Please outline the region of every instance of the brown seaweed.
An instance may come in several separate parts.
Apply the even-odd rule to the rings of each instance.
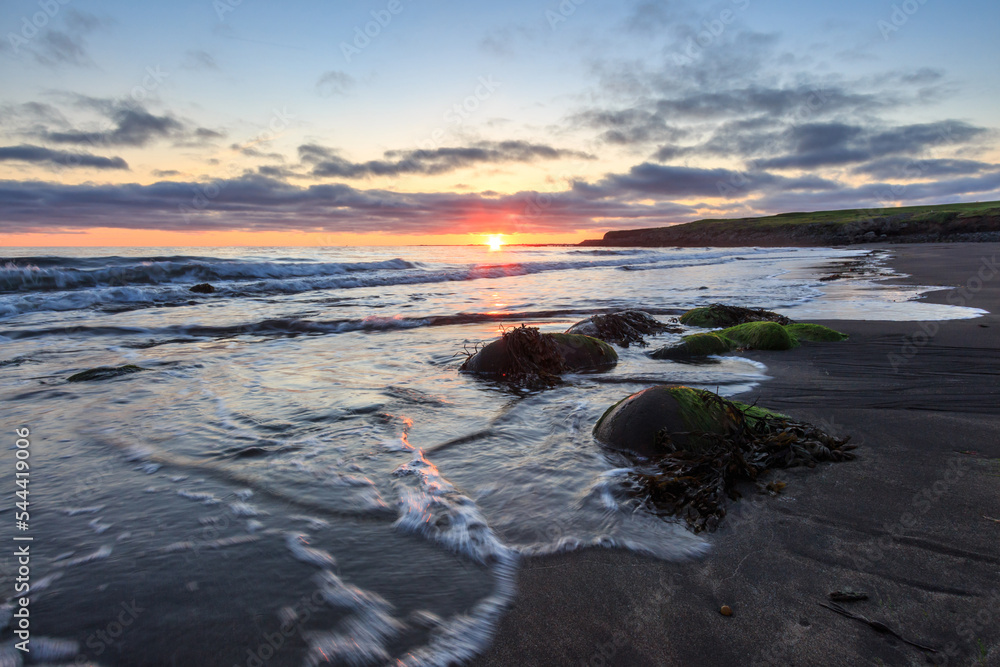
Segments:
[[[835,438],[810,424],[775,414],[754,414],[748,419],[747,410],[711,392],[704,392],[703,396],[706,406],[725,415],[723,432],[662,433],[660,437],[666,440],[679,436],[695,437],[707,445],[697,453],[681,450],[670,452],[631,474],[632,490],[655,514],[682,516],[692,531],[714,530],[726,514],[725,500],[740,498],[735,486],[741,482],[754,482],[768,470],[805,466],[812,467],[821,462],[839,462],[853,460],[855,446],[848,444],[849,438]]]

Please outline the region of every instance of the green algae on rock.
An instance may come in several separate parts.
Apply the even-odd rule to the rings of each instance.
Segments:
[[[774,312],[761,309],[752,309],[722,304],[713,304],[706,307],[695,308],[684,313],[679,319],[682,324],[706,328],[720,328],[729,327],[749,322],[766,321],[776,322],[783,325],[791,323],[790,319]]]
[[[737,344],[739,348],[762,350],[789,350],[798,343],[789,333],[785,327],[778,323],[767,321],[759,321],[741,324],[723,330],[720,335]]]
[[[639,310],[626,310],[612,313],[597,315],[577,323],[567,329],[566,334],[581,334],[595,338],[627,348],[633,343],[643,347],[647,344],[642,336],[665,332],[679,333],[682,329],[673,325],[664,323],[654,318],[647,313]]]
[[[737,483],[754,481],[766,470],[806,465],[813,468],[818,462],[852,460],[854,446],[847,444],[849,439],[836,438],[811,425],[782,414],[754,406],[724,399],[711,392],[680,386],[660,386],[650,388],[624,399],[607,410],[594,427],[595,438],[608,448],[641,458],[630,477],[631,489],[652,511],[666,515],[681,515],[695,532],[714,529],[725,515],[724,501],[727,496],[734,500],[740,495],[734,490]]]
[[[795,339],[799,341],[824,342],[833,342],[845,340],[849,337],[846,334],[824,326],[820,325],[804,323],[793,323],[785,326],[789,334]]]
[[[784,325],[768,321],[760,321],[741,324],[718,331],[693,334],[685,337],[678,343],[654,350],[649,356],[655,359],[685,359],[702,356],[724,354],[738,349],[759,350],[788,350],[799,345],[800,341],[829,342],[845,340],[847,335],[824,326],[815,324],[793,323]]]
[[[148,370],[135,365],[129,364],[118,367],[99,367],[78,373],[67,378],[67,382],[74,382],[97,381],[109,379],[129,374]]]
[[[504,331],[500,339],[494,341],[470,354],[459,370],[522,386],[555,384],[562,373],[568,372],[608,370],[617,363],[618,357],[613,347],[602,341],[585,335],[564,333],[542,334],[537,328],[522,326]]]

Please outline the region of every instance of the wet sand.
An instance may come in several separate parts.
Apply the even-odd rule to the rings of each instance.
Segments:
[[[712,552],[696,562],[666,563],[621,551],[596,549],[526,560],[519,574],[517,601],[500,625],[495,641],[477,665],[926,665],[1000,665],[1000,266],[1000,243],[889,246],[892,267],[911,275],[904,283],[954,286],[925,296],[926,301],[978,307],[990,313],[977,319],[932,323],[871,321],[823,322],[851,335],[846,343],[808,344],[790,352],[756,352],[750,355],[766,364],[773,379],[739,398],[810,420],[861,445],[855,462],[776,472],[766,478],[789,483],[779,497],[747,492],[711,539]],[[939,649],[929,653],[820,606],[830,592],[849,588],[868,593],[869,600],[843,604],[850,611],[886,625],[908,640]],[[723,604],[733,608],[730,618],[718,613]]]

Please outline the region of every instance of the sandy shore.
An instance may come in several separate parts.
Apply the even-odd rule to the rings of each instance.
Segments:
[[[778,472],[771,477],[789,483],[780,497],[749,495],[732,506],[723,527],[711,537],[712,553],[697,562],[666,563],[615,550],[598,549],[526,560],[519,575],[517,599],[479,665],[765,665],[1000,665],[1000,418],[1000,250],[1000,243],[890,246],[893,267],[912,276],[902,282],[955,286],[926,296],[927,301],[979,307],[991,313],[978,319],[936,323],[868,321],[826,322],[852,336],[844,343],[807,345],[787,353],[754,353],[775,378],[741,397],[827,427],[861,444],[857,462]],[[869,600],[844,604],[849,610],[885,624],[909,640],[939,649],[928,653],[820,606],[830,592],[847,588],[867,592]],[[733,609],[731,618],[718,613],[723,604]]]

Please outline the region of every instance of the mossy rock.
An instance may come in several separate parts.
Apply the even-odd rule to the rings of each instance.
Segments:
[[[793,323],[785,327],[789,334],[795,339],[799,341],[822,342],[835,342],[845,340],[849,337],[846,334],[821,325],[802,323]]]
[[[679,343],[655,350],[650,355],[653,359],[680,360],[703,356],[724,354],[738,349],[759,350],[787,350],[798,346],[801,341],[820,342],[832,342],[845,340],[848,336],[840,332],[821,325],[798,323],[783,325],[773,322],[763,321],[746,323],[718,331],[694,334],[683,337]]]
[[[685,359],[704,356],[726,354],[734,349],[734,343],[718,332],[708,332],[686,336],[677,344],[660,348],[650,353],[650,357],[657,359]]]
[[[678,451],[685,451],[700,454],[715,441],[697,435],[712,433],[725,436],[730,425],[725,402],[704,400],[708,392],[684,386],[657,386],[639,392],[610,407],[595,425],[594,434],[598,441],[612,449],[630,453],[646,458],[654,458]],[[767,417],[784,417],[777,413],[735,402],[728,402],[743,412],[745,419],[752,424]]]
[[[796,346],[797,342],[782,325],[775,322],[765,321],[743,323],[723,330],[719,335],[735,343],[739,348],[761,350],[787,350]]]
[[[726,514],[725,499],[736,500],[741,496],[737,485],[758,482],[765,471],[803,466],[814,467],[819,463],[848,461],[854,459],[853,446],[848,444],[849,438],[837,438],[812,425],[773,411],[725,399],[711,392],[680,386],[660,386],[647,389],[624,399],[608,409],[594,427],[595,438],[605,447],[642,460],[628,473],[629,481],[624,487],[642,506],[658,514],[683,517],[693,531],[714,530]]]
[[[501,338],[490,343],[469,357],[462,365],[460,370],[517,383],[530,383],[534,380],[552,378],[566,372],[597,371],[608,370],[616,365],[618,356],[613,347],[598,339],[578,334],[555,333],[543,335],[533,328],[522,327],[505,332]]]
[[[766,321],[776,322],[782,325],[792,323],[790,319],[774,312],[761,309],[752,309],[722,304],[713,304],[706,307],[695,308],[684,313],[679,319],[682,324],[706,328],[725,328],[749,322]]]
[[[132,364],[128,364],[120,367],[99,367],[78,373],[66,378],[68,382],[100,381],[147,370]]]

